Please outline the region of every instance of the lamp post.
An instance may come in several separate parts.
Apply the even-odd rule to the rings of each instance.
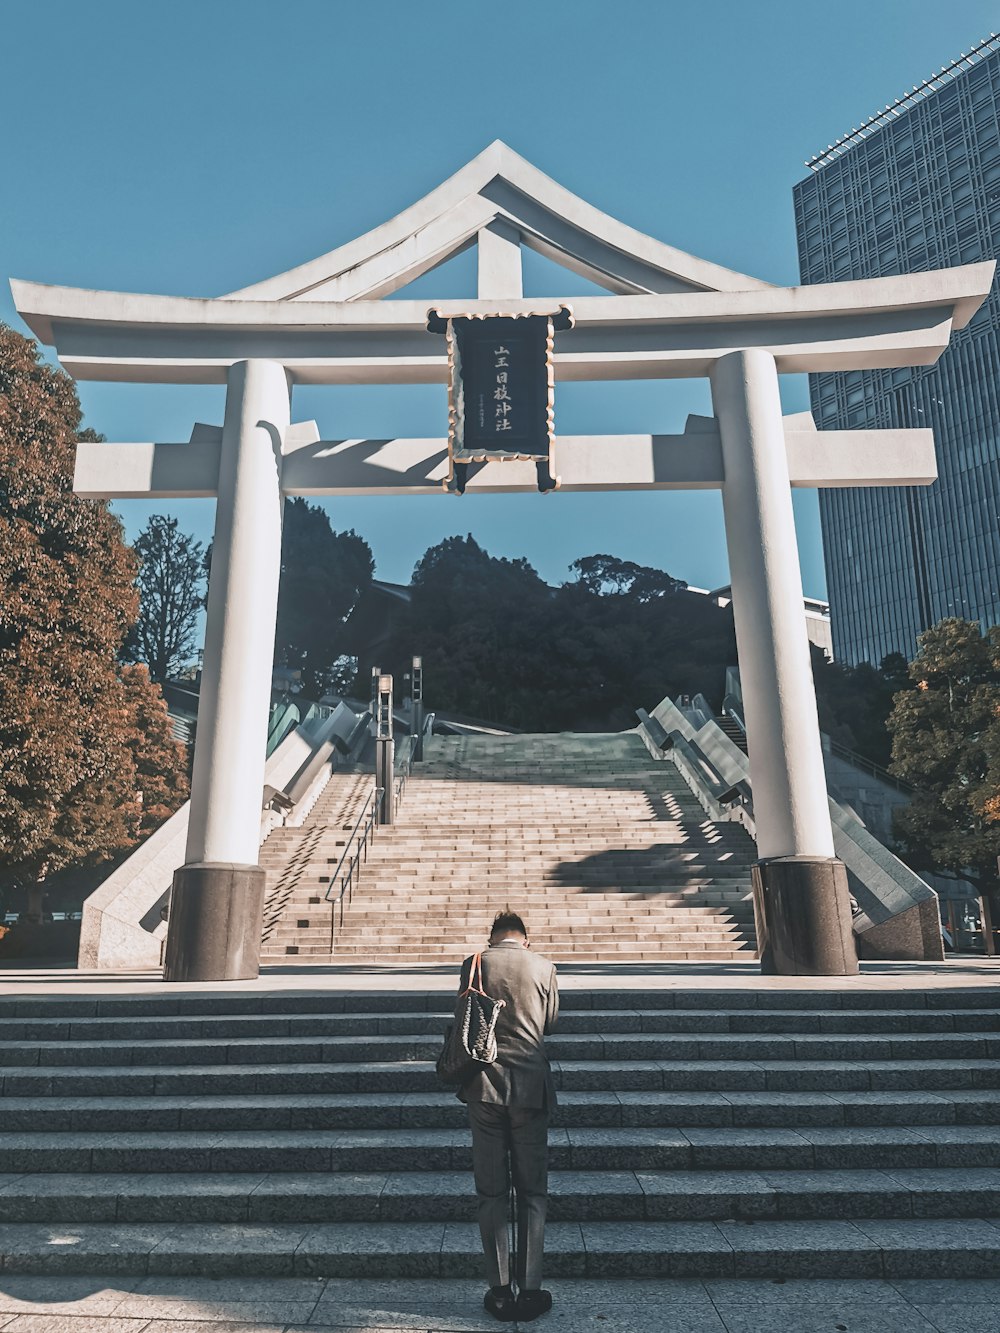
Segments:
[[[423,747],[424,711],[423,704],[422,657],[415,655],[412,660],[411,689],[412,710],[411,715],[411,727],[416,739],[412,757],[414,762],[423,761]]]
[[[375,772],[376,786],[383,790],[378,822],[385,825],[392,825],[394,817],[394,750],[393,727],[393,677],[389,674],[380,674],[374,678],[376,687],[375,722]]]

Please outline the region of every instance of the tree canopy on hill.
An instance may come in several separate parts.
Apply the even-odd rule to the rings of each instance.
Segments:
[[[117,856],[183,799],[186,787],[184,751],[169,738],[163,701],[143,669],[123,667],[118,654],[137,615],[136,562],[108,505],[76,497],[72,490],[75,442],[98,437],[80,430],[81,412],[73,381],[41,361],[36,344],[0,324],[0,847],[0,888],[31,885],[69,866],[93,865]]]
[[[353,531],[334,532],[326,511],[300,497],[285,502],[274,665],[300,670],[303,695],[317,700],[330,690],[346,688],[351,679],[339,662],[343,652],[343,625],[363,589],[371,583],[374,570],[372,552],[366,541]]]
[[[305,698],[317,701],[328,692],[347,692],[355,683],[352,661],[345,656],[344,623],[364,590],[371,584],[375,567],[370,545],[353,530],[336,532],[325,509],[300,497],[286,500],[283,511],[281,561],[273,665],[300,673],[300,689]],[[205,574],[210,577],[212,544],[204,555]]]
[[[732,615],[663,572],[602,554],[584,558],[572,567],[573,578],[556,589],[544,583],[527,561],[491,557],[471,536],[448,538],[425,553],[414,570],[410,615],[393,644],[393,669],[406,670],[411,652],[422,652],[430,705],[527,730],[618,729],[634,725],[634,706],[655,704],[665,693],[713,692],[721,699],[725,668],[736,660]]]
[[[527,561],[493,558],[470,536],[449,538],[428,550],[415,567],[409,613],[401,619],[386,665],[398,673],[408,672],[411,653],[423,654],[427,706],[527,730],[618,729],[634,725],[634,707],[652,707],[666,695],[703,693],[717,709],[722,702],[726,669],[737,662],[732,613],[664,571],[605,554],[582,557],[570,567],[571,578],[556,589],[544,583]],[[829,663],[817,647],[813,659],[821,727],[836,740],[884,767],[890,759],[890,737],[885,725],[894,694],[907,680],[903,658],[890,658],[879,668]]]
[[[813,668],[821,730],[837,741],[884,768],[890,766],[892,739],[887,723],[896,693],[908,685],[907,662],[901,654],[889,654],[878,667],[863,663],[853,666],[827,660],[820,649],[813,647]]]

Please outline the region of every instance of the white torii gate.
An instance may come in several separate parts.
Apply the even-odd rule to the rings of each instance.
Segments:
[[[218,299],[193,299],[75,289],[12,281],[17,311],[78,380],[227,384],[224,425],[196,427],[189,443],[79,444],[74,489],[101,498],[218,497],[186,861],[173,880],[165,975],[170,981],[233,979],[257,976],[264,876],[256,862],[279,567],[282,507],[285,495],[441,494],[448,470],[446,440],[320,440],[314,423],[291,423],[292,385],[446,382],[443,341],[426,331],[428,307],[447,315],[531,312],[540,306],[522,296],[521,248],[524,244],[605,288],[610,295],[572,299],[576,327],[555,336],[555,375],[562,381],[709,377],[715,417],[689,419],[684,434],[557,438],[556,463],[562,490],[718,488],[722,490],[754,795],[759,860],[754,870],[759,929],[775,971],[832,975],[856,970],[845,869],[834,855],[789,486],[928,485],[937,474],[930,430],[816,432],[809,414],[782,419],[778,374],[932,364],[980,306],[993,282],[993,262],[899,277],[781,289],[673,249],[596,210],[497,141],[436,189],[386,224],[311,262]],[[434,302],[383,299],[472,244],[478,248],[478,299]],[[533,463],[498,462],[485,465],[468,481],[470,494],[535,490]]]

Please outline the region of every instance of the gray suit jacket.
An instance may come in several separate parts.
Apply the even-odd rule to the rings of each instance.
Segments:
[[[555,1107],[556,1097],[549,1062],[544,1049],[544,1035],[552,1031],[557,1021],[559,1001],[555,966],[542,956],[533,954],[516,941],[504,941],[485,950],[482,956],[483,988],[492,997],[506,1001],[496,1024],[498,1055],[494,1065],[484,1067],[458,1093],[460,1100],[532,1108]],[[472,963],[471,956],[462,965],[460,991],[467,986]]]

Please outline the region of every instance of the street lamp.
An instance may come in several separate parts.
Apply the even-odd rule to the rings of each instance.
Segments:
[[[423,761],[424,721],[423,696],[423,679],[422,656],[414,655],[412,661],[411,684],[411,698],[412,702],[411,721],[412,732],[416,738],[412,756],[414,762]]]

